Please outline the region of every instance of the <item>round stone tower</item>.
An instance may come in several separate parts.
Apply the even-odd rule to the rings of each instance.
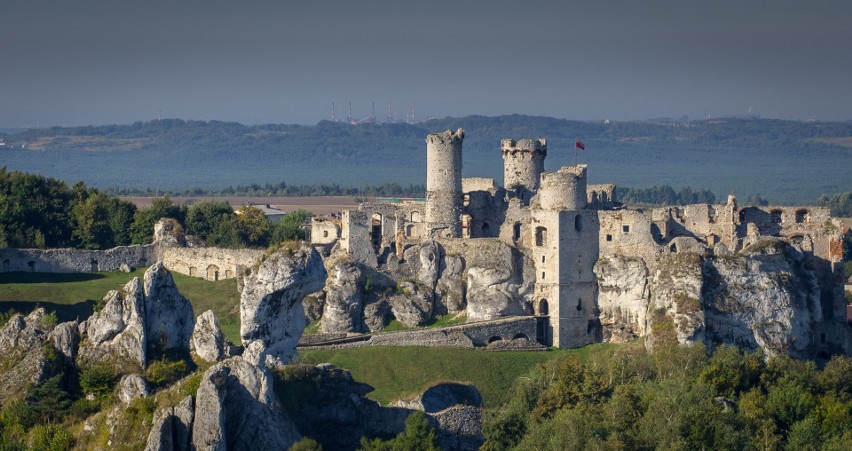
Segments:
[[[566,166],[553,173],[542,173],[538,195],[539,207],[544,210],[577,210],[584,209],[587,204],[587,190],[586,165],[579,165],[575,166]]]
[[[464,129],[459,129],[455,132],[448,130],[442,133],[430,134],[426,137],[427,149],[427,175],[425,224],[429,237],[456,238],[461,236],[462,192],[461,184],[462,176],[462,143],[464,136]]]
[[[504,187],[509,190],[527,190],[533,193],[538,190],[540,176],[544,169],[544,160],[547,154],[547,146],[546,139],[524,139],[518,140],[504,139],[500,142],[504,164]]]

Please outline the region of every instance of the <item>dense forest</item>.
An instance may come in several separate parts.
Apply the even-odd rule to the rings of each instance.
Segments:
[[[501,138],[546,137],[549,145],[546,170],[575,162],[574,141],[581,138],[588,150],[577,153],[577,162],[589,164],[589,183],[609,183],[642,188],[662,184],[699,187],[722,196],[734,191],[741,199],[761,192],[770,202],[793,204],[816,200],[821,194],[850,191],[849,174],[852,170],[852,122],[808,122],[745,118],[727,118],[695,121],[623,122],[570,121],[550,118],[513,115],[494,117],[474,116],[438,119],[416,124],[347,124],[324,121],[313,126],[272,124],[249,126],[235,123],[171,119],[122,125],[35,129],[0,136],[8,144],[0,149],[0,159],[7,168],[39,173],[72,182],[78,180],[113,193],[119,189],[190,190],[222,190],[227,187],[273,184],[355,187],[395,183],[401,186],[422,185],[425,181],[425,135],[446,129],[465,128],[464,175],[494,178],[502,183]]]
[[[486,439],[484,450],[579,450],[628,449],[635,450],[674,449],[849,450],[852,446],[852,359],[837,355],[819,371],[813,362],[781,357],[767,359],[761,354],[742,354],[736,347],[720,347],[708,358],[704,345],[696,344],[689,347],[671,345],[651,353],[640,347],[621,348],[610,354],[602,353],[585,362],[570,356],[539,367],[531,374],[516,380],[511,401],[487,419],[484,431]]]
[[[180,229],[203,240],[210,246],[237,248],[242,247],[267,247],[281,242],[305,237],[304,223],[311,215],[302,209],[288,213],[277,223],[271,223],[260,209],[246,206],[236,212],[227,202],[198,202],[189,207],[174,204],[168,197],[155,199],[151,207],[138,210],[135,205],[78,182],[70,187],[64,181],[0,168],[0,247],[35,248],[51,248],[74,247],[84,249],[102,249],[131,244],[149,244],[152,240],[153,226],[161,218],[172,218],[178,222]]]

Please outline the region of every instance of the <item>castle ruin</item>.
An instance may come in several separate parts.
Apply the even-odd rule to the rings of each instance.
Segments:
[[[765,239],[780,241],[802,255],[796,271],[805,271],[819,286],[806,296],[814,305],[808,321],[812,324],[808,347],[812,351],[822,346],[849,346],[842,289],[842,247],[839,221],[831,218],[829,209],[812,207],[741,207],[731,195],[724,206],[704,204],[655,208],[651,210],[630,209],[614,201],[615,184],[588,185],[586,165],[565,166],[551,173],[543,170],[548,147],[545,139],[503,139],[500,146],[505,168],[503,188],[488,178],[462,178],[463,129],[427,135],[427,191],[425,200],[365,203],[356,210],[343,212],[340,218],[313,218],[311,234],[314,246],[323,247],[326,255],[342,254],[346,260],[392,278],[405,273],[406,260],[418,260],[414,251],[420,250],[419,268],[434,266],[434,276],[418,279],[434,292],[435,302],[448,312],[468,307],[468,321],[529,314],[539,318],[539,342],[558,347],[577,347],[591,343],[645,335],[651,326],[655,295],[648,286],[665,278],[663,273],[680,254],[694,255],[692,270],[701,279],[711,269],[704,261],[736,256]],[[516,302],[515,308],[489,307],[480,316],[472,304],[476,281],[496,273],[507,273],[497,282],[490,282],[488,296],[506,297],[504,304]],[[689,316],[689,321],[699,323],[685,340],[701,339],[706,333],[735,335],[735,327],[712,323],[712,308],[705,306],[701,316]],[[693,288],[672,288],[671,296],[710,304],[709,283]],[[457,291],[440,289],[444,272],[453,272],[467,286]],[[676,324],[684,325],[683,304],[667,306]],[[426,243],[443,251],[424,254]],[[609,283],[612,267],[619,271],[614,283]],[[447,256],[446,261],[432,262],[436,253]],[[468,298],[450,302],[440,297]],[[463,270],[444,269],[461,266]]]

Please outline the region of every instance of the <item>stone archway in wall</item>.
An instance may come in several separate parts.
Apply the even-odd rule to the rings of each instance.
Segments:
[[[99,264],[97,260],[95,259],[91,259],[90,262],[90,266],[91,272],[98,272],[99,270]]]
[[[207,269],[207,280],[212,281],[217,281],[219,278],[219,267],[215,265],[209,265]]]
[[[190,267],[189,270],[189,276],[197,277],[198,275],[198,271],[196,267]]]
[[[378,213],[373,213],[371,217],[371,227],[370,231],[371,237],[371,242],[374,248],[378,249],[381,245],[383,236],[382,232],[383,226],[383,216]]]
[[[549,305],[547,300],[542,298],[539,302],[538,309],[538,315],[541,316],[549,316]]]

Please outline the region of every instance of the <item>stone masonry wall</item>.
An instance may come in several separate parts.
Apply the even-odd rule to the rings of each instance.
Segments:
[[[167,269],[174,272],[195,277],[200,277],[209,280],[217,280],[237,277],[243,269],[255,265],[262,257],[265,251],[258,249],[229,249],[210,247],[188,248],[171,247],[160,249],[160,258]]]
[[[460,236],[461,230],[460,218],[462,203],[462,144],[465,132],[460,128],[457,132],[448,131],[437,134],[431,134],[427,136],[427,165],[426,210],[425,219],[429,236],[436,237],[455,238]]]
[[[87,273],[101,271],[117,271],[123,263],[131,267],[145,267],[157,260],[157,248],[153,245],[136,245],[119,247],[105,250],[81,250],[68,248],[60,249],[16,249],[12,248],[0,249],[0,264],[3,272],[32,272],[55,273]]]

